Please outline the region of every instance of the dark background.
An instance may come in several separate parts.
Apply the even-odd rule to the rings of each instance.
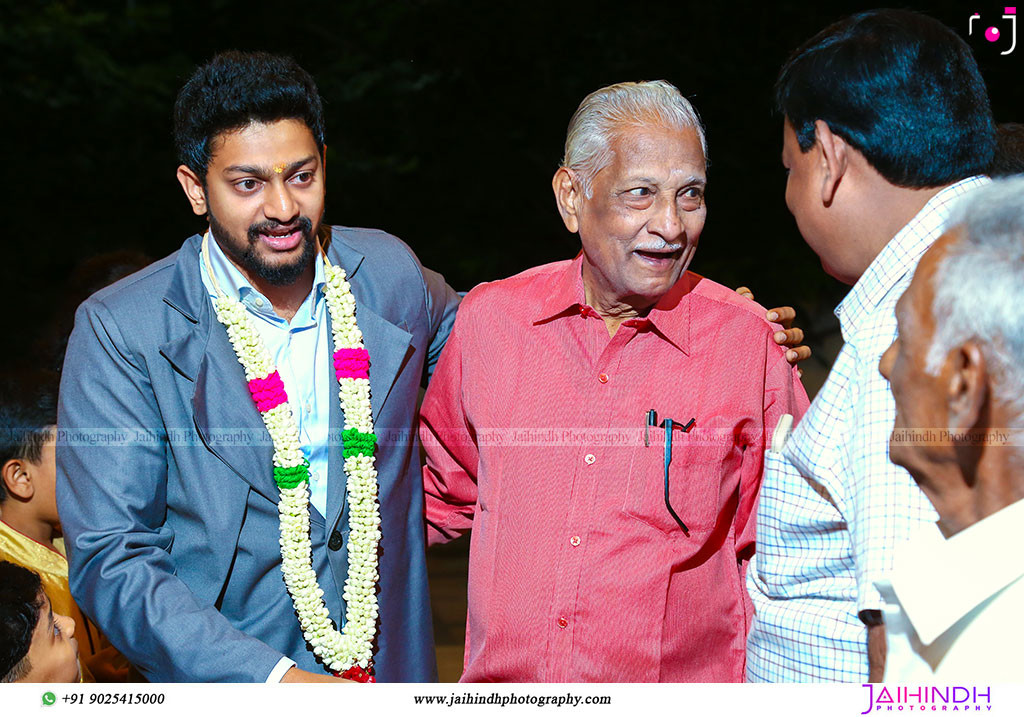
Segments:
[[[6,250],[0,264],[3,306],[14,310],[16,330],[5,332],[4,362],[44,363],[51,344],[38,342],[46,332],[69,327],[67,315],[79,298],[69,279],[85,259],[118,249],[134,249],[159,259],[203,226],[190,211],[175,179],[170,114],[175,93],[197,64],[223,49],[260,49],[293,55],[316,79],[325,102],[328,128],[328,222],[382,228],[400,236],[459,290],[574,254],[578,244],[560,223],[550,189],[569,117],[587,92],[616,81],[665,78],[690,98],[706,122],[711,158],[708,219],[693,269],[727,285],[749,284],[764,305],[794,304],[816,349],[836,330],[829,312],[846,289],[823,274],[783,205],[784,176],[779,160],[782,121],[771,110],[771,83],[790,50],[829,23],[870,3],[756,4],[581,2],[478,3],[449,0],[267,3],[245,2],[4,2],[0,3],[0,98],[3,108],[3,220]],[[1024,74],[1024,46],[1005,57],[1010,27],[1000,19],[1003,4],[944,2],[918,8],[942,20],[971,43],[987,81],[997,121],[1024,121],[1020,87]],[[1006,43],[989,44],[980,37],[985,27],[1002,22]],[[968,16],[982,12],[973,38],[967,38]]]

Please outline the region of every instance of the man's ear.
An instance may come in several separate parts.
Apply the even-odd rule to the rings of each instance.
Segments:
[[[840,137],[834,134],[826,123],[822,120],[816,120],[815,125],[816,144],[820,147],[822,175],[821,198],[826,207],[831,204],[842,178],[846,171],[849,159],[849,148],[846,142]]]
[[[579,229],[579,209],[582,198],[582,188],[574,172],[566,167],[560,167],[553,176],[552,185],[558,210],[568,231],[572,233],[577,233]]]
[[[959,348],[954,350],[946,360],[953,362],[953,369],[950,376],[947,395],[949,414],[950,430],[956,432],[966,432],[976,427],[982,415],[989,397],[988,375],[985,357],[978,344],[973,341],[968,341]]]
[[[176,175],[195,214],[201,216],[207,213],[207,203],[203,181],[190,169],[184,165],[180,165],[177,170]]]
[[[7,492],[11,495],[26,501],[31,499],[34,494],[34,486],[30,474],[26,469],[31,465],[21,459],[10,459],[0,466],[0,480],[2,480]]]

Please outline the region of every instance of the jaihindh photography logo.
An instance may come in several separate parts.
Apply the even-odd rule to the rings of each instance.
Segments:
[[[864,684],[867,700],[867,708],[859,714],[864,715],[883,712],[954,712],[958,714],[965,712],[988,712],[992,710],[991,686],[946,686],[924,685],[916,687],[901,686],[891,687],[879,684]]]

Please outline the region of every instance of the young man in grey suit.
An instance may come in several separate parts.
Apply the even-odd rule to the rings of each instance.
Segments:
[[[58,504],[70,549],[72,594],[146,678],[156,681],[324,681],[345,674],[391,681],[436,680],[424,557],[423,510],[414,419],[417,390],[426,381],[448,336],[459,298],[439,275],[422,267],[407,245],[382,231],[321,226],[325,192],[323,115],[312,78],[291,60],[260,53],[225,53],[198,70],[181,91],[175,107],[175,132],[180,158],[178,178],[195,213],[209,218],[209,234],[189,238],[179,251],[91,297],[78,310],[64,368],[59,411]],[[278,505],[285,493],[308,501],[308,527],[282,529]],[[331,332],[351,307],[338,298],[333,266],[344,270],[355,301],[356,331]],[[280,536],[286,533],[299,542],[290,555],[316,580],[282,578]],[[253,370],[251,350],[260,343],[275,372]],[[289,407],[294,451],[281,447],[282,411]],[[339,637],[307,599],[317,586]],[[370,422],[378,440],[344,431]],[[380,523],[379,550],[372,492],[376,483]],[[362,344],[368,354],[369,407],[365,404],[366,365]],[[339,338],[357,345],[334,354]],[[249,329],[237,356],[239,325]],[[347,630],[357,612],[364,629]]]

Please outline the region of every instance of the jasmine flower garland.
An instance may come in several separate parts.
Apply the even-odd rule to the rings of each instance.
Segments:
[[[309,529],[309,466],[301,450],[296,423],[283,384],[270,355],[241,302],[225,295],[217,284],[208,257],[208,235],[203,238],[201,253],[217,293],[214,305],[218,321],[223,324],[246,377],[253,398],[274,444],[273,473],[279,489],[280,541],[284,579],[307,643],[333,673],[362,682],[372,682],[372,649],[378,615],[376,588],[378,577],[377,551],[381,535],[377,498],[378,486],[374,457],[376,438],[373,429],[368,372],[369,360],[356,319],[356,303],[343,269],[333,266],[322,252],[326,282],[325,296],[331,320],[335,369],[344,419],[343,442],[344,468],[347,478],[349,521],[348,574],[343,593],[346,605],[345,624],[341,633],[332,624],[313,566]]]

